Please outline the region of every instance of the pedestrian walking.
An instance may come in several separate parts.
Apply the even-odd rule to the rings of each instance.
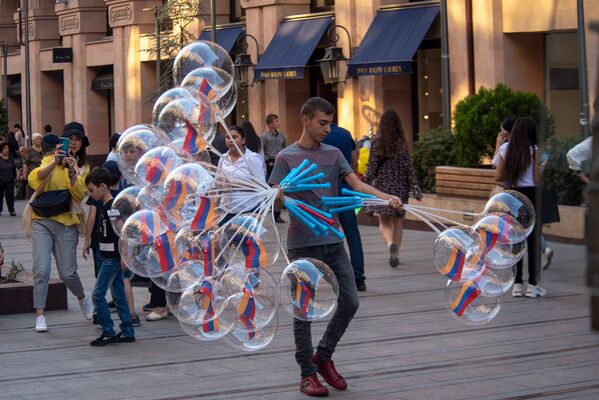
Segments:
[[[294,319],[295,358],[301,369],[300,391],[311,396],[328,396],[328,389],[321,384],[316,374],[318,372],[329,385],[339,390],[346,390],[347,382],[337,371],[332,360],[332,356],[338,343],[359,307],[359,300],[353,271],[341,240],[334,235],[317,237],[299,221],[292,217],[288,229],[287,249],[290,259],[309,257],[321,260],[329,266],[337,278],[339,289],[337,308],[329,323],[314,355],[311,331],[311,322]],[[329,133],[335,109],[328,101],[318,97],[307,99],[301,110],[300,117],[303,129],[299,141],[279,152],[269,179],[269,184],[278,185],[287,174],[306,159],[317,164],[326,175],[326,180],[331,183],[330,188],[290,194],[289,196],[307,203],[318,208],[322,207],[322,196],[337,196],[339,192],[338,182],[343,179],[355,190],[373,195],[389,201],[394,209],[401,209],[401,201],[396,197],[381,192],[359,180],[342,154],[337,148],[321,143]]]
[[[422,195],[417,180],[408,148],[403,127],[399,116],[394,110],[388,109],[382,115],[376,136],[372,140],[367,169],[363,181],[384,192],[392,194],[400,198],[403,203],[407,204],[411,193],[416,200],[422,200]],[[394,268],[400,264],[399,256],[401,243],[403,236],[403,220],[406,214],[405,210],[396,210],[381,206],[367,206],[366,213],[371,216],[376,214],[379,218],[379,227],[381,234],[389,249],[389,265]]]
[[[85,178],[89,170],[86,160],[86,148],[90,145],[82,124],[75,122],[65,124],[62,136],[69,139],[69,146],[64,150],[55,135],[47,135],[43,141],[55,150],[44,157],[39,167],[30,172],[28,179],[29,184],[35,191],[35,202],[29,202],[33,210],[31,214],[31,233],[33,253],[33,272],[34,276],[33,295],[36,318],[35,331],[44,332],[48,330],[46,319],[44,315],[51,267],[50,253],[54,255],[59,275],[71,292],[77,297],[82,313],[87,320],[92,320],[93,308],[91,300],[87,297],[77,271],[77,248],[79,233],[79,226],[83,221],[80,204],[86,193]],[[28,218],[26,213],[24,219]]]
[[[266,167],[266,175],[268,180],[272,172],[277,155],[287,146],[286,138],[283,132],[279,132],[280,122],[279,116],[271,113],[266,116],[267,131],[264,132],[261,137],[262,146]],[[277,205],[275,205],[274,212],[275,223],[286,223],[281,217],[281,208]]]
[[[339,220],[347,241],[352,265],[358,291],[366,291],[364,267],[364,258],[360,232],[358,226],[356,214],[354,210],[349,210],[338,214]],[[339,149],[356,174],[357,172],[357,156],[356,143],[350,132],[336,124],[331,124],[331,130],[322,143],[330,145]],[[340,190],[344,188],[350,189],[349,185],[344,182],[339,183]]]
[[[3,211],[4,201],[5,199],[8,211],[11,216],[16,216],[14,205],[14,191],[15,180],[17,177],[16,163],[10,153],[8,143],[3,140],[0,144],[0,216]]]
[[[43,146],[43,135],[37,132],[32,135],[32,146],[28,149],[28,153],[23,163],[23,174],[26,182],[30,172],[34,169],[39,167],[44,156],[45,152]],[[33,191],[27,183],[27,198],[30,198],[33,193]]]

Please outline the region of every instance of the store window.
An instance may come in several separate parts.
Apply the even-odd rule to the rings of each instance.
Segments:
[[[311,12],[317,12],[334,11],[335,0],[311,0]]]
[[[241,7],[241,0],[230,0],[230,22],[237,22],[244,21],[245,19],[245,8]]]
[[[442,85],[441,62],[441,49],[420,49],[417,53],[417,91],[416,95],[418,99],[418,118],[417,123],[419,133],[427,132],[442,125],[443,120],[442,107]]]
[[[577,135],[580,131],[580,100],[578,74],[578,50],[577,33],[551,33],[547,35],[545,43],[546,49],[546,92],[547,96],[546,101],[555,118],[556,135],[561,136]]]

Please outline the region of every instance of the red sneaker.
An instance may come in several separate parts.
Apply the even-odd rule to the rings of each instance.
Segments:
[[[328,396],[329,392],[328,389],[321,384],[316,374],[314,374],[306,377],[302,377],[300,384],[300,391],[310,396],[321,397]]]
[[[332,360],[325,362],[321,361],[315,353],[313,357],[313,362],[317,367],[317,371],[329,385],[338,390],[346,390],[348,385],[344,377],[339,374],[336,369]]]

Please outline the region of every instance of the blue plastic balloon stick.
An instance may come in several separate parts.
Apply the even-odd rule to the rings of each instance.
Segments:
[[[321,179],[326,177],[326,175],[322,172],[317,173],[317,174],[294,181],[295,184],[302,184],[310,182]]]
[[[308,227],[312,230],[315,230],[316,226],[312,222],[305,218],[301,211],[296,205],[289,203],[291,202],[286,202],[284,203],[287,208],[288,208],[289,212],[299,219]]]
[[[331,213],[338,213],[346,211],[353,210],[356,208],[360,207],[363,205],[361,203],[357,203],[359,204],[352,205],[336,208],[330,208],[329,211]]]
[[[334,205],[353,204],[360,203],[362,202],[362,198],[356,197],[333,197],[323,196],[321,199],[323,203],[323,204],[330,205]]]
[[[332,226],[329,225],[328,228],[330,230],[340,239],[342,240],[345,239],[345,235],[343,233],[336,229]]]
[[[327,218],[332,219],[333,217],[333,215],[329,213],[312,206],[304,202],[299,200],[295,200],[297,204],[301,204],[306,207],[322,215]]]
[[[374,199],[378,198],[376,196],[364,193],[352,191],[344,188],[340,192],[344,195],[353,196],[357,196],[363,198],[367,198]]]
[[[309,163],[308,159],[304,159],[302,163],[297,167],[291,170],[289,174],[285,177],[281,183],[281,185],[286,184],[287,184],[305,168]]]
[[[318,168],[318,166],[314,163],[307,168],[288,181],[290,185],[291,184],[294,184],[296,181],[305,177],[310,173]]]

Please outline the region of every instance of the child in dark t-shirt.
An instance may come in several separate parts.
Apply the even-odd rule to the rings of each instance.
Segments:
[[[96,234],[98,235],[98,246],[102,262],[98,274],[92,297],[98,322],[102,328],[102,335],[91,342],[90,346],[102,346],[113,343],[135,342],[134,330],[132,326],[128,303],[125,293],[123,271],[126,271],[126,267],[121,261],[118,244],[119,239],[112,227],[108,213],[114,200],[110,188],[112,177],[111,173],[105,168],[94,168],[88,175],[85,180],[90,196],[93,200],[102,202],[102,211],[99,216]],[[120,326],[121,332],[116,334],[106,299],[107,289],[111,289],[121,323]]]

